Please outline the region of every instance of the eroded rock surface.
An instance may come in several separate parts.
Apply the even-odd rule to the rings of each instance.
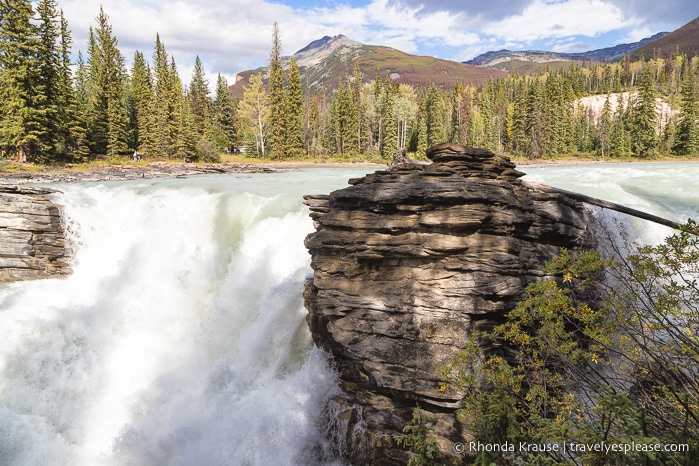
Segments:
[[[313,278],[304,290],[309,324],[315,343],[333,354],[345,395],[334,400],[346,457],[354,464],[405,464],[407,457],[392,440],[409,420],[416,405],[431,411],[442,451],[453,453],[454,442],[467,442],[469,433],[457,422],[455,413],[463,394],[451,389],[441,391],[437,368],[452,361],[467,340],[472,329],[486,327],[501,321],[523,296],[525,285],[544,276],[543,264],[559,253],[560,247],[573,248],[584,246],[589,237],[582,204],[558,194],[531,191],[521,185],[521,174],[509,160],[485,150],[442,143],[427,150],[432,165],[403,164],[350,181],[351,186],[324,196],[305,196],[317,229],[305,241],[312,258]]]
[[[64,231],[59,206],[52,202],[51,197],[53,190],[11,186],[0,186],[0,282],[49,278],[63,276],[69,274],[70,270],[66,261],[66,249]]]

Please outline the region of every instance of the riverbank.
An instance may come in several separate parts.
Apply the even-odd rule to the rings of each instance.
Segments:
[[[387,164],[365,161],[331,161],[327,159],[315,159],[292,161],[264,161],[240,159],[218,163],[189,163],[170,161],[161,161],[130,163],[93,162],[88,164],[49,166],[30,164],[8,164],[0,167],[0,184],[11,185],[18,185],[40,183],[59,183],[113,181],[174,177],[183,177],[212,174],[267,173],[310,168],[374,167],[379,170]],[[698,162],[696,158],[668,157],[650,160],[628,159],[570,158],[536,159],[513,158],[512,161],[518,166],[580,165],[595,164],[610,164],[644,162]]]
[[[285,161],[261,163],[239,163],[235,162],[213,163],[191,163],[164,161],[124,164],[120,163],[114,164],[97,162],[88,164],[74,165],[69,164],[60,166],[43,166],[31,164],[13,165],[0,170],[0,184],[17,185],[40,183],[62,183],[108,181],[121,181],[141,179],[183,177],[212,174],[263,173],[272,173],[289,170],[318,167],[354,167],[363,166],[382,167],[386,165],[367,162],[307,162]]]

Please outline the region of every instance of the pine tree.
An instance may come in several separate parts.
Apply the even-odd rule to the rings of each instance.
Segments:
[[[298,67],[294,58],[292,56],[288,72],[287,86],[284,105],[285,111],[284,126],[285,124],[284,134],[286,138],[284,144],[286,154],[293,157],[297,157],[303,155],[304,151],[303,134],[303,94]]]
[[[610,94],[607,95],[603,108],[599,124],[598,133],[598,150],[602,158],[604,158],[606,154],[608,157],[609,148],[611,144],[612,130],[612,125],[613,121],[612,117],[611,100]]]
[[[155,148],[157,156],[165,156],[169,157],[174,151],[174,139],[171,133],[171,123],[173,110],[170,99],[170,73],[168,63],[168,56],[164,45],[160,39],[159,34],[156,34],[156,40],[154,49],[152,62],[154,106],[153,110],[154,120],[153,136],[155,144]]]
[[[186,126],[182,117],[184,109],[182,102],[183,96],[183,87],[174,62],[168,55],[165,47],[157,33],[155,48],[153,56],[153,72],[154,116],[153,137],[157,155],[168,157],[184,157],[185,145],[181,133]]]
[[[629,114],[627,110],[624,106],[624,99],[618,98],[617,107],[615,111],[610,144],[610,155],[616,157],[625,157],[631,155],[631,145],[630,136],[627,130]],[[628,105],[630,108],[630,103]]]
[[[189,102],[199,136],[203,137],[209,128],[211,116],[211,102],[209,88],[209,84],[205,76],[202,63],[197,54],[195,61],[194,69],[189,88]]]
[[[270,56],[269,73],[269,94],[268,98],[271,120],[270,119],[269,149],[270,157],[276,159],[284,157],[285,153],[284,143],[287,139],[284,133],[285,129],[284,86],[284,72],[281,57],[281,43],[278,23],[274,21],[273,28],[273,44]]]
[[[171,103],[172,108],[171,127],[171,134],[174,135],[174,152],[171,156],[183,159],[185,161],[191,161],[197,158],[197,139],[198,141],[196,122],[190,104],[190,100],[184,92],[184,87],[178,73],[174,57],[170,57],[170,64],[168,72],[169,78],[168,98]]]
[[[58,127],[63,148],[62,153],[68,153],[75,149],[74,142],[71,138],[71,128],[75,126],[76,122],[74,122],[75,117],[72,109],[75,104],[75,96],[72,84],[72,73],[71,52],[72,40],[67,21],[61,9],[59,16],[60,28],[59,36],[60,54],[58,89],[58,113],[57,117],[59,122]]]
[[[512,114],[512,121],[509,127],[510,137],[510,147],[513,153],[521,155],[529,154],[530,141],[529,134],[528,105],[527,105],[529,94],[526,87],[526,83],[524,79],[520,79],[515,87]]]
[[[154,108],[155,110],[153,87],[151,77],[151,70],[142,53],[137,50],[134,55],[133,63],[131,73],[131,89],[133,94],[135,115],[137,127],[136,132],[136,149],[149,156],[153,156],[157,153],[155,135]]]
[[[89,102],[89,95],[87,83],[88,77],[88,71],[81,52],[78,52],[78,58],[74,82],[72,98],[68,107],[68,144],[69,151],[73,160],[81,162],[87,160],[90,154],[88,142],[88,117],[87,110]]]
[[[26,162],[29,157],[35,155],[46,132],[43,105],[45,101],[45,96],[37,66],[37,58],[39,46],[37,28],[32,21],[33,12],[31,2],[27,0],[7,0],[0,3],[0,141],[3,146],[16,150],[19,162]]]
[[[66,90],[64,72],[61,61],[60,22],[58,10],[55,0],[40,0],[37,5],[38,23],[38,47],[37,62],[40,84],[43,94],[41,110],[43,134],[40,139],[39,148],[42,159],[47,160],[65,152],[65,109],[67,103],[65,97]]]
[[[418,122],[417,123],[418,127],[418,131],[416,151],[419,156],[423,156],[425,154],[428,147],[427,130],[427,121],[426,96],[422,95],[419,100]]]
[[[633,111],[632,138],[632,149],[635,155],[641,158],[651,158],[657,156],[659,139],[657,132],[658,123],[657,120],[657,112],[655,106],[655,90],[653,84],[651,71],[647,65],[638,88],[638,96],[634,105]]]
[[[382,141],[381,153],[383,158],[387,160],[391,160],[398,149],[398,137],[397,124],[395,114],[395,97],[392,92],[387,92],[386,96],[384,112],[384,134]]]
[[[97,20],[97,26],[95,30],[90,30],[88,53],[89,75],[88,86],[91,96],[91,104],[88,136],[90,140],[93,152],[111,155],[116,155],[127,151],[126,136],[127,117],[125,101],[126,77],[124,59],[118,48],[118,42],[112,32],[112,28],[104,11],[101,7]]]
[[[216,92],[212,110],[213,123],[222,136],[221,141],[216,140],[217,149],[227,149],[232,145],[238,145],[237,136],[237,131],[233,104],[228,89],[226,78],[219,74],[217,78]]]
[[[530,85],[526,105],[526,113],[527,117],[526,128],[528,139],[527,155],[531,158],[538,158],[542,156],[545,145],[545,128],[543,124],[543,99],[541,86],[535,78]]]
[[[357,142],[357,122],[356,117],[357,113],[354,107],[354,99],[351,85],[341,79],[331,105],[331,115],[334,150],[336,154],[350,154],[358,151]]]
[[[689,67],[688,71],[685,78],[682,83],[680,113],[675,139],[675,143],[672,149],[674,153],[682,155],[695,155],[699,154],[699,128],[698,124],[699,114],[699,103],[697,93],[697,76],[693,67]]]
[[[459,84],[453,88],[451,103],[451,115],[449,132],[448,137],[449,141],[457,144],[461,142],[461,105],[463,98],[462,94],[463,90],[463,85]]]
[[[425,116],[427,147],[446,141],[446,135],[444,125],[444,106],[443,101],[437,86],[432,83],[428,86],[425,103]]]

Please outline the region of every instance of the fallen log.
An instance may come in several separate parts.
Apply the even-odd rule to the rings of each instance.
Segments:
[[[562,189],[536,183],[526,181],[522,181],[522,185],[530,189],[545,192],[559,193],[582,202],[617,211],[629,215],[656,223],[675,229],[680,230],[681,225],[677,222],[645,212],[612,202],[596,198],[582,194]]]

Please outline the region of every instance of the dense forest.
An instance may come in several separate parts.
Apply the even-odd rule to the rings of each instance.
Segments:
[[[0,5],[0,143],[3,157],[43,163],[59,160],[86,161],[101,155],[113,156],[137,151],[152,158],[215,161],[224,150],[241,146],[249,156],[277,159],[305,157],[364,157],[388,159],[400,148],[420,155],[432,144],[449,140],[533,159],[573,154],[592,154],[602,157],[653,157],[672,154],[695,156],[699,153],[699,59],[677,54],[674,58],[632,62],[626,58],[617,63],[585,63],[523,75],[515,74],[488,81],[480,87],[465,82],[447,90],[433,84],[421,88],[396,83],[378,74],[369,83],[356,66],[353,76],[347,76],[330,96],[305,93],[300,71],[293,58],[284,69],[277,24],[274,29],[268,74],[253,76],[239,103],[231,100],[227,80],[218,74],[213,93],[198,56],[188,85],[183,83],[174,60],[157,34],[150,62],[142,52],[137,51],[128,70],[107,16],[102,8],[89,32],[87,51],[77,53],[77,63],[72,63],[71,36],[67,23],[55,0],[40,0],[34,9],[30,0],[9,0]],[[581,98],[592,95],[607,96],[601,110],[586,106]],[[669,104],[670,112],[657,111],[659,98]]]

